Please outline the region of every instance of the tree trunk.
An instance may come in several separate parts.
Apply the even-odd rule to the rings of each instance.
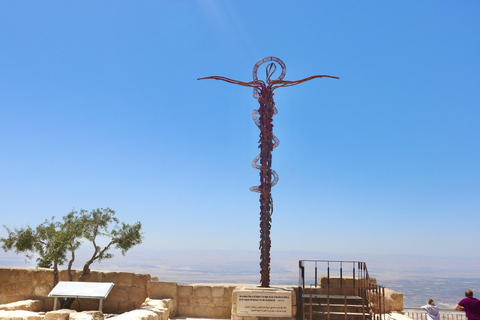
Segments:
[[[83,281],[83,279],[90,271],[89,267],[94,261],[94,259],[91,259],[85,264],[81,274],[78,280],[79,282]],[[75,301],[75,298],[68,298],[64,299],[61,299],[65,301],[61,301],[61,308],[64,309],[69,309],[74,301]]]
[[[54,277],[54,281],[53,286],[54,287],[58,284],[59,280],[58,264],[55,260],[53,268]]]

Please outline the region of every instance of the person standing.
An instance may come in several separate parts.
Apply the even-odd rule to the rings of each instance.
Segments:
[[[473,297],[473,291],[469,289],[468,288],[465,292],[465,298],[460,301],[455,308],[455,310],[458,310],[465,311],[467,319],[470,320],[480,320],[480,300],[477,299]]]
[[[432,299],[429,299],[427,303],[428,304],[421,307],[421,308],[425,309],[427,313],[427,316],[428,320],[440,320],[440,315],[438,307],[437,307]]]

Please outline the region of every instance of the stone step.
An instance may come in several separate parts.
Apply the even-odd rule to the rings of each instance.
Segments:
[[[304,309],[305,319],[320,320],[345,320],[345,308],[347,312],[347,320],[357,320],[370,319],[370,315],[366,313],[367,307],[362,304],[362,298],[354,295],[337,295],[315,294],[307,294],[303,293],[302,297],[304,305]],[[310,317],[310,310],[312,310],[312,313]],[[311,305],[309,304],[311,299]]]
[[[354,305],[336,304],[331,304],[329,305],[325,303],[326,304],[312,304],[312,305],[311,309],[315,311],[327,311],[330,309],[331,312],[344,312],[346,306],[347,312],[361,312],[364,310],[366,310],[365,306],[361,305]],[[306,304],[304,308],[310,310],[310,304]]]
[[[326,298],[335,299],[345,299],[345,296],[343,295],[334,295],[316,294],[311,294],[312,298],[317,299],[328,299]],[[361,301],[362,299],[361,297],[352,295],[348,295],[346,296],[347,300],[357,300]],[[310,294],[303,293],[305,294],[302,295],[303,299],[308,299],[310,298]]]
[[[345,300],[347,305],[362,305],[362,298],[358,296],[331,295],[307,294],[303,294],[302,296],[304,304],[309,304],[310,300],[316,304],[324,304],[329,303],[330,305],[335,304],[340,304],[345,305]]]
[[[307,320],[311,319],[318,320],[325,320],[329,318],[331,319],[329,320],[344,320],[346,315],[346,320],[360,320],[364,318],[366,319],[370,319],[370,314],[366,313],[365,314],[361,313],[352,313],[350,312],[345,315],[345,312],[329,312],[313,311],[312,313],[312,317],[310,317],[310,313],[309,312],[305,312],[305,319]]]

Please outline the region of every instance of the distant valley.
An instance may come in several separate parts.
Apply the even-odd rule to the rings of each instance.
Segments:
[[[433,298],[441,308],[451,309],[461,299],[466,288],[470,288],[480,296],[480,257],[462,258],[427,257],[399,255],[345,254],[336,254],[321,252],[271,252],[271,285],[298,285],[298,261],[310,259],[364,261],[367,265],[370,275],[376,278],[379,284],[391,289],[404,293],[404,308],[415,308],[425,304],[427,299]],[[259,253],[251,251],[181,250],[149,250],[137,248],[123,256],[118,252],[113,259],[93,264],[92,269],[143,273],[147,273],[158,277],[160,281],[173,281],[183,284],[195,282],[220,283],[242,283],[257,284],[259,280]],[[0,266],[35,266],[35,261],[25,262],[25,257],[10,252],[6,253],[2,252],[0,256]],[[88,256],[87,252],[78,252],[75,268],[80,269]]]

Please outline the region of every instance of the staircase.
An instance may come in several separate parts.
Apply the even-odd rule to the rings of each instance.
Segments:
[[[313,289],[307,289],[302,295],[303,303],[304,319],[311,320],[363,320],[370,319],[370,315],[367,307],[364,303],[362,297],[355,295],[340,295],[318,294],[311,292],[317,290]]]
[[[364,262],[350,261],[300,260],[299,265],[300,269],[299,304],[296,320],[383,320],[385,315],[384,303],[384,288],[375,284],[369,276]],[[309,268],[313,272],[307,272]]]

